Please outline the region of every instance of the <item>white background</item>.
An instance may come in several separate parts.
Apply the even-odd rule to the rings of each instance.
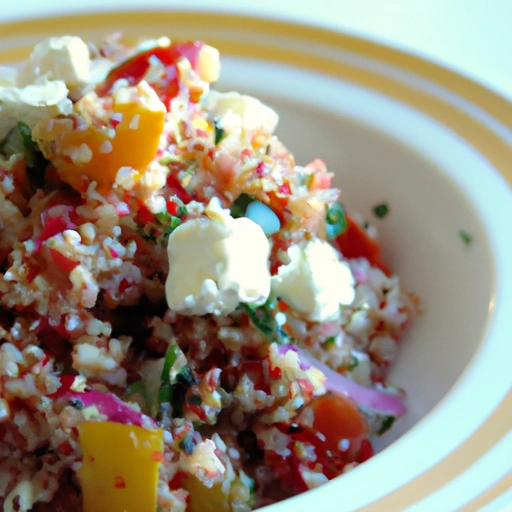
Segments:
[[[338,27],[354,34],[372,38],[413,52],[445,65],[482,83],[512,100],[512,0],[185,0],[24,0],[19,2],[7,1],[2,2],[0,20],[5,21],[26,16],[66,13],[81,10],[137,9],[168,6],[203,9],[225,10],[291,19],[332,27]]]

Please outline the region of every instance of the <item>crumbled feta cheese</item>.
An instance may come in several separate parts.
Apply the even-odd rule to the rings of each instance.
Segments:
[[[28,60],[21,69],[18,81],[19,85],[26,85],[31,83],[40,76],[44,76],[51,81],[62,81],[70,89],[89,82],[90,56],[88,46],[81,38],[72,36],[54,37],[42,41],[36,45]]]
[[[272,134],[278,124],[278,116],[275,111],[255,98],[247,95],[241,95],[235,92],[220,93],[216,92],[211,92],[209,96],[210,106],[213,110],[215,117],[220,118],[222,127],[228,133],[235,131],[238,125],[248,131],[261,128]]]
[[[317,239],[308,242],[303,246],[293,246],[288,249],[287,253],[290,259],[288,264],[280,267],[277,275],[272,277],[272,292],[283,300],[300,315],[309,320],[318,322],[333,321],[338,320],[340,313],[340,305],[350,305],[355,298],[354,280],[349,267],[346,263],[340,261],[335,251],[329,243]]]
[[[91,63],[88,45],[78,37],[65,36],[50,38],[36,45],[28,60],[19,67],[0,67],[0,139],[5,136],[18,120],[22,120],[32,129],[39,121],[73,113],[72,101],[68,98],[69,90],[86,84],[91,81]]]
[[[223,210],[217,200],[213,199],[205,210],[207,216],[190,220],[175,229],[169,238],[168,253],[170,268],[166,284],[166,293],[168,305],[172,310],[189,315],[203,315],[209,313],[220,315],[232,313],[241,302],[259,305],[266,301],[270,292],[270,274],[268,269],[269,243],[260,226],[246,218],[233,219],[227,210]]]
[[[59,115],[67,115],[72,113],[72,102],[68,98],[68,89],[63,81],[49,81],[43,77],[38,79],[32,84],[21,88],[14,86],[0,87],[0,138],[3,138],[17,121],[22,120],[32,129],[39,121],[55,117]]]

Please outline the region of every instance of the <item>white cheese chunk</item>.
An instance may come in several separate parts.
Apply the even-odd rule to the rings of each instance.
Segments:
[[[269,133],[273,133],[278,123],[278,114],[271,108],[267,106],[255,98],[235,92],[219,93],[213,90],[209,96],[209,105],[213,110],[215,117],[221,119],[222,128],[228,133],[234,132],[240,127],[244,130],[249,131],[261,128]]]
[[[1,67],[0,72],[0,138],[4,137],[15,124],[20,120],[26,123],[31,129],[40,121],[62,115],[72,114],[72,101],[68,99],[69,89],[86,84],[90,78],[90,59],[89,50],[85,42],[77,37],[65,36],[58,38],[50,38],[39,43],[35,47],[28,60],[19,67]]]
[[[227,210],[222,210],[217,200],[213,199],[204,212],[208,216],[189,220],[174,230],[168,241],[169,272],[166,283],[166,295],[169,308],[184,315],[202,315],[210,313],[218,315],[225,315],[234,311],[241,302],[249,304],[260,305],[266,301],[270,292],[270,274],[268,269],[269,243],[260,226],[246,218],[233,219]]]
[[[73,109],[71,100],[68,99],[68,89],[63,81],[49,81],[45,78],[40,78],[33,84],[20,88],[14,86],[0,87],[0,138],[3,138],[16,123],[21,120],[32,129],[39,121],[62,115],[71,114]]]
[[[329,243],[317,239],[308,242],[303,246],[291,246],[287,252],[291,262],[279,268],[277,275],[272,277],[272,293],[282,299],[298,314],[308,320],[318,322],[334,321],[340,318],[340,305],[350,305],[355,297],[354,285],[355,281],[347,264],[339,260],[337,253]]]
[[[90,78],[90,55],[88,46],[81,38],[72,36],[53,37],[40,42],[35,47],[28,60],[20,70],[19,85],[26,85],[33,82],[38,76],[45,76],[50,80],[63,81],[69,89],[88,83]]]

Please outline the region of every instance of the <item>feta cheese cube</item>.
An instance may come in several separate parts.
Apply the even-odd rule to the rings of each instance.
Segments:
[[[209,96],[209,100],[210,106],[213,110],[216,117],[221,119],[222,128],[228,133],[235,132],[239,126],[245,131],[249,131],[261,128],[269,133],[273,133],[278,123],[278,114],[271,108],[267,106],[255,98],[235,92],[220,93],[212,91]]]
[[[286,265],[280,267],[277,275],[272,277],[272,293],[282,299],[297,313],[308,320],[318,322],[335,321],[339,319],[340,313],[340,305],[349,305],[353,302],[355,295],[354,286],[355,282],[348,265],[340,260],[336,252],[328,242],[316,239],[308,242],[303,246],[296,245],[289,248],[287,253],[291,261]]]
[[[81,38],[72,36],[53,37],[40,42],[35,47],[28,60],[20,71],[19,80],[20,85],[26,85],[33,82],[38,76],[46,76],[48,80],[64,82],[69,89],[88,83],[90,78],[90,53],[87,45]]]
[[[260,226],[246,218],[233,219],[227,210],[222,210],[218,204],[218,200],[213,200],[206,209],[207,216],[189,220],[174,230],[168,241],[169,272],[166,284],[166,295],[168,304],[171,310],[188,315],[202,315],[210,313],[224,315],[233,312],[241,302],[258,305],[263,304],[268,298],[270,291],[270,275],[268,267],[269,243]]]

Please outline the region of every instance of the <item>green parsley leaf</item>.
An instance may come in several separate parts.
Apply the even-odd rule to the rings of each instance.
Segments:
[[[224,138],[226,134],[224,130],[220,125],[218,120],[217,119],[214,123],[215,135],[215,145],[219,144],[220,141]]]
[[[231,207],[231,216],[234,218],[239,218],[244,216],[249,205],[251,203],[254,201],[254,198],[247,194],[243,193],[235,200]]]
[[[332,239],[337,237],[347,229],[347,223],[345,215],[344,207],[339,203],[335,203],[327,208],[325,220],[326,220],[326,224],[327,238]]]
[[[382,435],[391,428],[394,423],[396,419],[396,417],[392,416],[386,416],[383,420],[377,433],[379,436]]]
[[[37,144],[33,141],[31,130],[27,124],[20,120],[0,144],[0,148],[2,152],[8,155],[17,154],[22,154],[27,162],[27,174],[31,183],[33,184],[34,188],[42,188],[44,184],[44,177],[47,166],[49,162],[45,159]]]
[[[156,237],[151,233],[146,233],[142,226],[137,226],[136,231],[138,235],[142,238],[147,241],[156,241]]]
[[[126,395],[129,396],[136,395],[138,394],[144,396],[144,395],[146,391],[146,387],[144,382],[141,378],[141,380],[133,382],[133,383],[129,385],[126,389]]]
[[[168,348],[165,357],[164,363],[161,374],[160,379],[160,388],[158,394],[158,399],[160,404],[166,402],[171,402],[172,397],[172,393],[170,377],[170,372],[172,368],[176,362],[178,358],[179,352],[179,346],[175,343],[171,343]]]
[[[384,203],[377,205],[373,208],[373,212],[377,217],[382,219],[383,218],[389,213],[389,207],[387,203]]]
[[[470,234],[463,230],[459,230],[459,236],[463,243],[467,246],[471,245],[471,244],[473,240],[472,236]]]
[[[271,342],[275,342],[279,344],[291,344],[291,338],[282,327],[277,324],[273,312],[276,304],[269,302],[259,307],[255,308],[243,303],[239,305],[239,309],[245,311],[248,315],[253,325]]]
[[[173,369],[179,357],[182,353],[177,344],[173,342],[167,350],[160,379],[160,388],[158,391],[158,401],[160,408],[159,418],[161,419],[164,404],[170,404],[172,408],[172,417],[177,418],[183,417],[183,410],[188,389],[199,382],[193,374],[192,370],[188,364],[183,365],[180,369]]]
[[[350,359],[347,364],[346,367],[347,370],[350,371],[354,370],[359,364],[359,360],[354,356],[350,356]]]
[[[324,348],[330,347],[328,346],[333,345],[335,344],[335,337],[333,336],[331,336],[327,338],[326,339],[323,343],[322,341],[321,346]]]
[[[189,365],[185,365],[176,376],[176,377],[171,385],[171,397],[170,402],[173,409],[171,414],[175,418],[179,418],[183,417],[183,410],[187,391],[190,387],[199,383],[199,382],[194,376]]]

